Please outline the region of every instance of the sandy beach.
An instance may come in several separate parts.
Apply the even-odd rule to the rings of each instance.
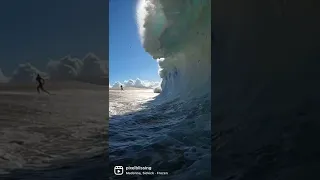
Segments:
[[[41,94],[37,94],[36,89],[36,85],[32,84],[22,85],[0,85],[0,151],[0,172],[2,175],[7,174],[14,170],[33,170],[53,166],[62,162],[72,162],[76,160],[84,159],[105,154],[107,150],[107,128],[108,98],[108,87],[75,82],[53,82],[45,84],[45,88],[54,95]]]

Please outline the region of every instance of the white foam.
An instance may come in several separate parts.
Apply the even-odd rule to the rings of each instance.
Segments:
[[[159,62],[159,74],[162,79],[161,85],[162,95],[174,97],[179,96],[191,97],[198,96],[205,94],[210,94],[211,88],[211,1],[207,0],[200,1],[184,0],[169,1],[167,0],[140,0],[137,5],[137,23],[141,40],[145,50],[153,56]]]

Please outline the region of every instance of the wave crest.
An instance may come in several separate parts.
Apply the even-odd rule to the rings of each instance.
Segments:
[[[161,95],[165,95],[175,97],[178,95],[188,97],[206,94],[210,95],[211,87],[210,83],[211,79],[211,0],[198,1],[192,0],[177,0],[173,1],[163,0],[140,0],[137,5],[137,23],[142,44],[145,49],[151,56],[159,62],[159,74],[162,79],[161,88],[162,90]]]

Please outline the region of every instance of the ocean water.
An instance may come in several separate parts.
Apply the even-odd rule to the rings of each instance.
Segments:
[[[160,94],[156,94],[151,91],[128,90],[124,91],[110,91],[109,149],[110,167],[119,166],[150,166],[155,171],[164,171],[170,173],[165,176],[127,176],[126,179],[172,179],[176,180],[211,179],[211,73],[211,0],[140,0],[137,6],[137,20],[141,41],[145,49],[159,64],[159,74],[162,80]],[[115,179],[111,172],[111,179]]]
[[[49,91],[56,95],[38,94],[33,89],[13,88],[6,90],[0,90],[0,135],[0,180],[79,180],[83,179],[98,180],[107,179],[108,175],[106,171],[108,168],[107,137],[108,129],[106,120],[105,120],[107,113],[105,109],[108,108],[108,94],[107,87],[83,84],[84,88],[75,90],[71,89],[55,90]],[[60,84],[60,87],[63,87],[63,83]],[[92,105],[87,106],[88,103]]]

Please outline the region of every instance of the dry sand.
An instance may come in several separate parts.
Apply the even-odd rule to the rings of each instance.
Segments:
[[[14,169],[20,169],[42,167],[50,166],[58,161],[65,160],[80,159],[105,153],[107,149],[107,119],[108,109],[108,87],[76,82],[53,82],[45,84],[45,88],[55,95],[37,94],[34,84],[20,85],[0,85],[0,173],[6,173]]]

